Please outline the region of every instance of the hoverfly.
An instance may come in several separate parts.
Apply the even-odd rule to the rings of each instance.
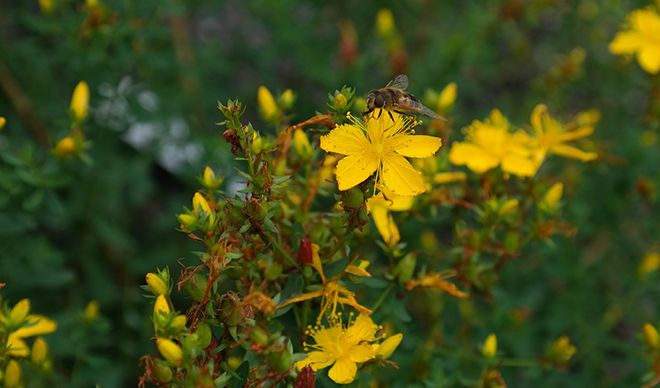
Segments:
[[[405,91],[408,86],[408,78],[405,74],[400,74],[393,79],[383,88],[371,90],[367,97],[367,110],[362,114],[365,116],[378,108],[387,110],[392,118],[391,111],[410,116],[419,115],[424,115],[434,119],[445,120],[429,108],[423,105],[417,97]]]

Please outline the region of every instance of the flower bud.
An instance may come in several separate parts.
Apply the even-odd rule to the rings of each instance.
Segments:
[[[170,367],[162,360],[156,359],[153,365],[153,370],[154,376],[159,382],[163,383],[167,383],[173,379],[173,373]]]
[[[451,82],[441,91],[437,101],[436,110],[439,112],[446,112],[453,106],[457,96],[457,86],[455,82]]]
[[[513,214],[518,207],[519,201],[516,199],[510,199],[508,200],[502,204],[499,210],[499,214],[504,217]]]
[[[262,85],[258,89],[257,97],[258,107],[261,115],[264,120],[269,121],[274,121],[278,119],[279,114],[279,110],[277,106],[276,102],[272,94],[266,87]]]
[[[313,253],[312,248],[312,244],[310,240],[306,235],[300,241],[298,250],[296,258],[298,262],[302,265],[311,265],[312,263]]]
[[[249,334],[250,338],[254,344],[261,346],[265,346],[268,344],[269,340],[269,336],[267,332],[263,329],[262,328],[257,326]]]
[[[215,172],[207,165],[204,170],[203,175],[201,179],[201,182],[203,186],[209,189],[217,189],[222,183],[222,179],[216,176]]]
[[[198,342],[201,348],[205,348],[209,346],[211,342],[212,338],[212,332],[208,324],[202,322],[198,324],[197,329],[195,333],[198,337]]]
[[[497,339],[495,335],[496,334],[491,333],[486,339],[482,347],[482,355],[486,358],[492,358],[496,355],[497,349]]]
[[[563,336],[553,342],[548,350],[547,354],[547,358],[555,363],[564,364],[568,362],[576,352],[576,348],[570,341],[569,337]]]
[[[355,209],[361,207],[364,203],[364,196],[362,192],[359,188],[355,187],[347,191],[343,192],[344,196],[343,197],[343,201],[345,208],[351,208]]]
[[[376,351],[376,356],[385,359],[389,358],[393,353],[399,345],[403,337],[403,333],[399,333],[389,337],[379,345]]]
[[[185,288],[188,293],[194,301],[199,302],[203,299],[204,295],[208,282],[207,277],[201,274],[195,273],[185,284]]]
[[[14,387],[18,387],[21,382],[21,370],[20,366],[16,360],[10,359],[5,370],[4,379],[4,388]]]
[[[348,98],[342,93],[337,91],[334,96],[334,106],[336,110],[341,112],[346,110],[348,106]]]
[[[23,324],[30,310],[30,301],[27,299],[23,299],[15,304],[9,313],[9,321],[11,326],[15,327],[19,326]]]
[[[293,134],[293,141],[294,149],[296,153],[301,159],[305,161],[309,160],[312,155],[313,151],[308,138],[305,132],[300,129],[296,129]]]
[[[235,326],[242,322],[244,316],[244,312],[239,300],[238,297],[233,294],[227,294],[223,299],[220,306],[220,316],[223,322],[229,326]]]
[[[292,355],[291,353],[282,342],[276,342],[271,348],[267,358],[268,365],[275,371],[278,373],[283,373],[287,371],[291,368],[292,364]]]
[[[33,363],[37,364],[41,364],[46,360],[48,352],[48,345],[46,341],[42,337],[38,337],[34,342],[32,347],[31,358]]]
[[[315,384],[315,373],[311,366],[307,365],[300,370],[294,383],[294,388],[314,388]]]
[[[74,138],[70,136],[67,136],[62,139],[58,141],[53,151],[56,156],[61,159],[67,159],[78,154],[78,147]]]
[[[644,278],[651,273],[660,269],[660,253],[656,252],[647,252],[644,256],[638,268],[638,272],[640,277]]]
[[[657,330],[654,326],[649,323],[645,323],[643,327],[643,338],[645,343],[650,349],[655,350],[660,349],[660,336]]]
[[[157,346],[158,350],[165,360],[174,365],[179,365],[183,357],[183,352],[180,346],[174,342],[168,339],[162,338],[156,338]]]
[[[159,295],[156,300],[155,304],[154,305],[154,316],[162,315],[166,315],[170,313],[171,311],[167,300],[165,296],[163,295]]]
[[[160,276],[154,273],[149,272],[146,276],[146,282],[149,287],[154,295],[169,295],[170,291],[166,281]]]
[[[286,110],[292,108],[294,103],[295,103],[296,97],[295,93],[290,89],[286,89],[279,97],[279,101],[282,108]]]
[[[384,8],[378,11],[376,18],[376,27],[379,34],[383,37],[391,35],[394,31],[394,17],[390,9]]]
[[[89,322],[93,321],[98,317],[99,313],[99,305],[97,301],[96,300],[92,300],[88,302],[88,303],[85,307],[84,311],[83,312],[84,319]]]
[[[563,183],[557,182],[551,186],[544,196],[540,204],[540,208],[550,213],[554,212],[557,208],[560,200],[561,200],[563,192]]]
[[[39,0],[39,6],[42,13],[47,15],[52,13],[55,9],[55,0]]]
[[[210,228],[214,225],[215,221],[215,214],[211,209],[209,204],[205,197],[200,193],[196,192],[193,197],[192,204],[193,202],[193,210],[197,215],[199,219],[206,219],[208,228]]]
[[[85,81],[80,81],[76,86],[73,93],[71,100],[70,106],[70,110],[75,122],[80,122],[85,119],[88,113],[89,99],[90,93],[88,85]]]
[[[170,328],[178,332],[179,331],[183,330],[186,326],[186,316],[181,314],[182,315],[178,315],[171,321],[170,326]]]
[[[6,125],[6,121],[5,117],[0,116],[0,129],[1,129]]]
[[[412,277],[415,269],[416,263],[416,257],[414,253],[409,253],[401,259],[397,265],[394,272],[397,276],[400,284],[404,284],[408,282]]]

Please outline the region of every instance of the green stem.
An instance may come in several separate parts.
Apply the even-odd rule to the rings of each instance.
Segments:
[[[297,268],[297,269],[302,270],[301,266],[299,265],[297,261],[290,256],[283,248],[276,239],[274,239],[271,235],[267,233],[263,233],[263,234],[269,242],[275,249],[280,255],[282,255],[287,262]]]
[[[372,311],[376,311],[389,295],[396,286],[396,284],[392,283],[387,287],[372,306],[371,309]]]

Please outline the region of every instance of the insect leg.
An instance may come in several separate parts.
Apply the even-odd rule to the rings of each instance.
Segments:
[[[371,108],[366,111],[362,113],[363,118],[364,117],[368,115],[369,114],[374,111],[375,108]]]

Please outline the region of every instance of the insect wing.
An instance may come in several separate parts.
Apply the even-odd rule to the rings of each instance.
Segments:
[[[405,90],[408,86],[408,78],[405,74],[400,74],[390,81],[386,86],[387,87],[395,88],[401,90]]]
[[[431,109],[423,105],[416,97],[412,96],[407,96],[399,100],[398,107],[402,108],[405,110],[430,117],[430,118],[438,120],[446,120],[441,116]]]

